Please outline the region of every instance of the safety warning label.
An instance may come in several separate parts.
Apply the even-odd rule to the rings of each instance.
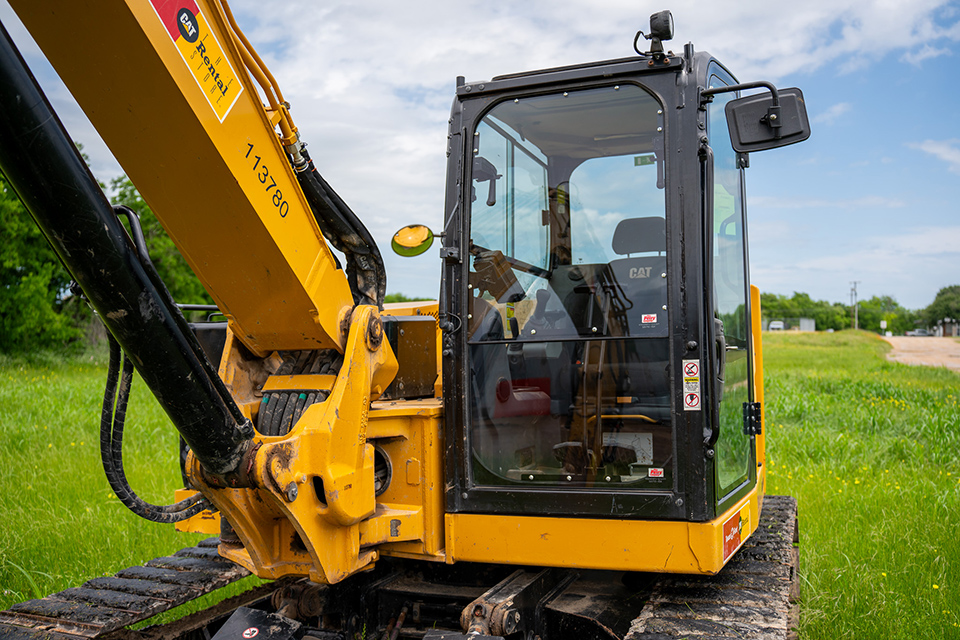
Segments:
[[[212,30],[194,0],[151,0],[151,4],[218,118],[222,123],[244,89]]]
[[[742,544],[750,533],[750,515],[749,506],[744,506],[740,511],[734,514],[724,522],[722,526],[723,544],[723,558],[725,562]]]
[[[701,409],[700,365],[699,360],[682,360],[683,382],[683,407],[685,411],[697,411]]]

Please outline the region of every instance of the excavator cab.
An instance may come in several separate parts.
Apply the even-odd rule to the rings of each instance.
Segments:
[[[641,57],[499,77],[484,83],[459,83],[449,128],[450,147],[444,245],[445,268],[441,304],[447,318],[445,340],[446,431],[448,439],[448,513],[571,516],[624,519],[712,521],[757,488],[760,384],[755,374],[743,177],[748,158],[739,139],[749,121],[756,151],[808,136],[801,96],[776,109],[773,122],[790,112],[788,127],[777,131],[761,122],[779,100],[766,93],[736,100],[739,84],[718,61],[688,45],[682,55],[654,51]]]

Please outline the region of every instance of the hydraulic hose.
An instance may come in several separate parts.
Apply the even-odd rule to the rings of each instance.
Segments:
[[[297,177],[323,235],[337,250],[342,252],[346,259],[346,274],[355,304],[382,306],[386,289],[386,274],[382,257],[372,235],[350,208],[320,175],[304,147],[301,152],[306,161],[305,166],[296,168]]]
[[[122,458],[122,442],[127,406],[133,375],[133,364],[125,355],[121,372],[121,351],[119,344],[109,333],[110,357],[101,416],[100,439],[101,460],[108,483],[121,503],[137,515],[153,522],[172,523],[184,520],[210,508],[210,504],[199,494],[172,505],[153,505],[141,499],[132,489],[125,475]]]

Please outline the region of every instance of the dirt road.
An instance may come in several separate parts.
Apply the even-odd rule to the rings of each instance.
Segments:
[[[923,337],[884,337],[894,348],[887,356],[891,361],[914,365],[921,365],[939,367],[946,367],[953,370],[960,371],[960,342],[953,338]]]

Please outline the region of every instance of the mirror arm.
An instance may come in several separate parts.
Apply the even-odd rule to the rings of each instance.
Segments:
[[[771,83],[766,81],[756,81],[752,82],[744,83],[734,85],[717,87],[703,90],[700,93],[702,106],[712,101],[712,97],[717,94],[756,88],[765,88],[769,90],[773,97],[773,105],[777,107],[780,106],[778,89]]]
[[[775,139],[781,138],[781,111],[779,93],[777,89],[772,83],[765,81],[750,82],[702,90],[700,93],[700,98],[701,108],[712,101],[714,95],[724,93],[749,89],[764,88],[768,90],[772,95],[772,104],[769,108],[767,114],[761,121],[767,124],[773,131]]]

